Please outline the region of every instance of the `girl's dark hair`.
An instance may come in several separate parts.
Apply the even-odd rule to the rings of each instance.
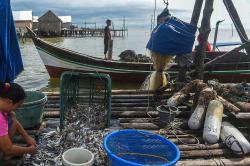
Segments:
[[[112,20],[108,19],[106,21],[107,25],[109,23],[111,23],[111,21]]]
[[[12,84],[8,85],[4,83],[0,82],[0,98],[4,98],[12,100],[12,101],[14,104],[19,102],[20,101],[25,99],[26,95],[24,90],[20,85],[15,83],[10,83]]]

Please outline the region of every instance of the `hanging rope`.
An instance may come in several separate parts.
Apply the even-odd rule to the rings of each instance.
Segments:
[[[153,29],[155,26],[155,21],[156,15],[157,1],[155,0],[154,8],[153,19]]]
[[[168,0],[163,0],[164,4],[165,2],[167,9],[169,5],[169,4]]]

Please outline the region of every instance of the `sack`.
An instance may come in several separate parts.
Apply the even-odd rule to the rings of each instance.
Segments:
[[[191,53],[195,39],[195,35],[197,28],[197,27],[190,24],[182,21],[174,17],[169,18],[165,23],[162,23],[156,26],[151,35],[151,37],[146,47],[147,48],[152,51],[164,55],[171,55],[171,56],[184,54]]]

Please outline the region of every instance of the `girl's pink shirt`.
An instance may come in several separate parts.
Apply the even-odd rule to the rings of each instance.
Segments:
[[[8,114],[1,111],[0,112],[0,136],[4,136],[8,135]]]

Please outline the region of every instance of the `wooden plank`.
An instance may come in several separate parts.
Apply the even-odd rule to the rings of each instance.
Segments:
[[[182,159],[186,159],[201,158],[223,157],[223,156],[232,157],[232,156],[236,157],[237,156],[233,154],[229,149],[225,148],[226,149],[222,149],[206,150],[198,150],[186,151],[182,151],[181,153],[181,157]]]
[[[190,144],[192,145],[178,145],[178,146],[181,151],[185,151],[198,150],[205,150],[209,149],[207,150],[218,149],[225,148],[226,146],[222,143],[215,143],[217,144],[209,145],[204,144],[194,145]]]
[[[168,124],[165,124],[161,122],[155,122],[153,123],[120,123],[121,127],[128,129],[138,129],[153,130],[158,130],[165,127]],[[188,129],[187,120],[183,120],[180,125],[180,128],[184,129]]]
[[[237,113],[239,114],[233,113],[234,116],[238,119],[250,119],[250,113]]]
[[[112,111],[112,117],[115,118],[154,118],[158,116],[158,112],[154,111],[147,111],[149,112],[143,111],[115,111],[117,112]]]
[[[203,143],[204,142],[202,138],[200,137],[195,137],[198,139],[192,138],[194,137],[191,137],[187,138],[169,138],[169,140],[176,144],[178,144],[179,147],[179,144],[184,144],[182,143],[189,144],[197,144],[197,142],[198,144],[197,139],[201,142],[199,143]],[[189,150],[188,152],[190,152]]]
[[[155,118],[119,118],[120,123],[149,123],[155,121],[159,121],[159,119]]]
[[[150,123],[122,123],[119,125],[125,129],[138,129],[153,130],[157,130],[161,128],[158,126],[159,122],[158,124]]]
[[[243,158],[216,158],[210,159],[204,160],[206,159],[187,160],[182,160],[177,163],[176,166],[213,166],[217,165],[236,166],[246,166],[250,165],[250,157],[245,157]]]
[[[151,107],[155,105],[152,103],[147,104],[149,103],[112,103],[112,107],[149,107],[147,106]]]
[[[44,113],[44,118],[56,118],[60,117],[60,112],[58,111],[47,111],[45,112]]]
[[[159,115],[157,111],[112,111],[112,117],[117,118],[154,118],[159,116],[157,115]],[[186,117],[190,115],[191,113],[191,111],[181,111],[176,114],[176,117]]]
[[[45,107],[44,111],[47,112],[59,111],[58,112],[61,110],[58,108],[47,108]]]
[[[153,107],[112,107],[112,111],[155,111],[157,110]]]
[[[157,91],[147,90],[137,90],[139,89],[133,90],[125,90],[121,89],[123,90],[112,90],[112,95],[119,94],[142,94],[146,95],[151,94],[155,94],[156,92]],[[168,89],[164,91],[166,92],[164,93],[168,93],[172,90]]]

